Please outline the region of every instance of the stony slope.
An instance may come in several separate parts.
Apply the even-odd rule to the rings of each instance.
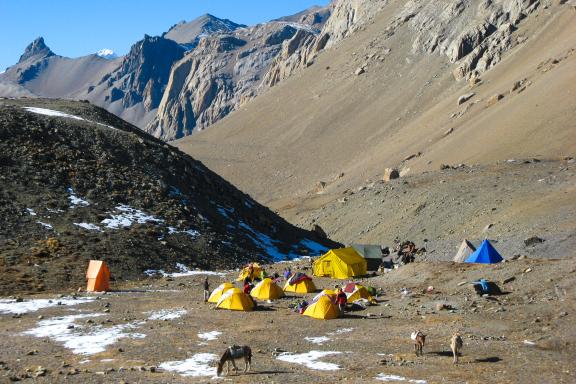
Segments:
[[[230,268],[254,259],[270,260],[314,252],[318,246],[312,234],[292,226],[210,171],[197,161],[99,108],[84,103],[44,100],[4,100],[0,101],[0,257],[0,294],[22,290],[41,290],[82,285],[87,259],[104,259],[110,264],[115,280],[141,278],[146,269],[174,270],[179,262],[189,268]],[[26,107],[45,108],[27,111]]]
[[[178,142],[180,148],[204,160],[209,166],[263,201],[303,195],[315,190],[319,181],[329,183],[328,190],[340,191],[361,184],[368,178],[379,179],[386,167],[398,167],[403,174],[438,169],[442,163],[493,163],[498,160],[536,156],[555,158],[576,153],[576,144],[571,129],[574,112],[572,100],[576,60],[573,37],[575,32],[572,11],[564,5],[550,5],[540,2],[528,16],[523,16],[507,39],[513,43],[498,65],[471,81],[456,81],[453,72],[468,56],[455,63],[438,49],[430,53],[413,48],[420,41],[411,22],[436,2],[424,2],[415,16],[399,23],[399,17],[415,3],[402,1],[388,3],[359,30],[317,56],[313,64],[201,134]],[[467,7],[460,16],[477,9],[476,3],[461,3]],[[471,99],[458,102],[463,94]],[[442,46],[452,46],[448,39]],[[450,10],[452,2],[444,4]]]

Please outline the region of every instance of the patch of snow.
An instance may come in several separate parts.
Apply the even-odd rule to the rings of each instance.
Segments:
[[[230,215],[234,213],[236,209],[232,208],[228,208],[220,207],[220,205],[217,209],[218,212],[225,218],[229,220],[231,220],[231,219]]]
[[[286,254],[280,252],[274,243],[278,243],[278,241],[271,238],[267,235],[262,233],[255,230],[245,223],[241,221],[239,224],[239,226],[249,232],[248,236],[256,246],[262,249],[270,256],[275,260],[282,260],[286,258]]]
[[[26,208],[27,212],[28,210],[29,215],[34,216],[36,216],[37,215],[34,210],[30,208]]]
[[[130,333],[129,331],[143,324],[143,322],[139,322],[116,325],[107,328],[100,325],[90,326],[75,324],[76,320],[87,318],[104,316],[104,314],[82,314],[60,317],[56,317],[38,322],[38,326],[30,330],[24,332],[23,335],[29,335],[41,338],[47,337],[57,342],[62,343],[65,348],[71,349],[74,354],[91,355],[105,351],[108,346],[116,343],[119,339],[126,338],[144,338],[145,335],[137,333]]]
[[[340,354],[343,352],[335,351],[316,351],[314,350],[307,353],[293,354],[288,352],[280,354],[276,359],[283,361],[303,365],[310,369],[319,370],[337,370],[341,369],[339,365],[332,363],[323,362],[318,360],[324,357],[332,355]]]
[[[75,195],[73,189],[68,187],[67,191],[69,195],[70,207],[70,208],[74,208],[80,206],[89,206],[90,204],[89,202],[80,198]]]
[[[105,219],[100,223],[105,225],[107,228],[118,229],[122,227],[129,227],[135,223],[142,224],[150,222],[155,223],[163,223],[165,220],[146,214],[142,211],[132,208],[126,205],[118,205],[115,209],[121,213],[113,215],[109,219]]]
[[[0,300],[0,314],[22,314],[31,312],[35,312],[41,309],[57,306],[71,306],[90,302],[95,299],[91,297],[79,298],[75,299],[71,298],[53,299],[39,299],[27,300],[20,302],[16,302],[16,300],[8,300],[4,299]]]
[[[321,337],[305,337],[304,339],[314,344],[322,345],[322,344],[331,340],[329,337],[323,336],[319,336]]]
[[[377,380],[388,382],[405,381],[410,383],[421,384],[425,384],[428,383],[424,380],[418,380],[408,379],[404,377],[396,375],[391,375],[380,373],[374,378]]]
[[[38,221],[36,222],[44,227],[44,228],[49,229],[53,229],[53,226],[51,224],[40,221]]]
[[[311,250],[313,255],[320,255],[326,253],[329,249],[325,246],[314,241],[307,239],[303,239],[300,243],[302,246],[310,250]]]
[[[355,329],[353,328],[340,328],[342,329],[337,329],[337,330],[331,333],[328,334],[330,335],[340,335],[344,333],[349,333],[353,331]]]
[[[100,227],[97,226],[97,225],[89,223],[72,223],[75,225],[88,230],[101,231]]]
[[[78,363],[81,364],[86,364],[92,361],[88,359],[85,360],[83,360]]]
[[[210,332],[198,333],[198,337],[203,340],[208,341],[217,340],[215,339],[219,338],[217,337],[223,333],[219,331],[212,331]]]
[[[186,360],[180,361],[172,361],[163,363],[159,365],[159,368],[169,371],[176,372],[182,376],[191,377],[215,376],[215,368],[210,366],[210,363],[216,360],[217,358],[216,354],[206,353],[199,353]]]
[[[180,277],[200,275],[206,275],[223,276],[226,274],[222,272],[209,271],[199,270],[189,270],[187,267],[180,263],[177,263],[176,266],[180,271],[180,272],[171,273],[167,273],[163,270],[145,270],[144,274],[148,276],[153,276],[159,274],[165,277]]]
[[[96,51],[96,55],[102,58],[110,60],[118,58],[118,56],[113,50],[106,48],[104,49],[102,49],[97,52]]]
[[[192,229],[184,230],[177,230],[176,228],[172,227],[167,227],[168,229],[168,233],[169,235],[174,234],[183,233],[181,234],[186,234],[191,237],[194,238],[200,235],[200,232],[197,231]]]
[[[187,313],[187,311],[183,309],[172,309],[168,310],[165,309],[157,311],[149,312],[150,316],[147,318],[150,320],[173,320],[181,317]]]
[[[77,120],[84,120],[83,118],[73,115],[68,114],[58,111],[43,108],[31,107],[25,107],[23,108],[29,112],[30,112],[43,115],[55,117],[60,117],[69,118]]]
[[[68,114],[58,111],[43,108],[31,107],[24,107],[24,109],[30,112],[43,115],[54,117],[60,117],[73,119],[77,120],[84,121],[102,126],[115,130],[119,130],[116,128],[102,123],[91,121],[92,120],[87,120],[78,116]]]
[[[103,359],[99,361],[103,363],[109,362],[112,362],[116,360],[114,359]]]

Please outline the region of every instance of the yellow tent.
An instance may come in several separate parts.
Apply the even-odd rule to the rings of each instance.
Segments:
[[[303,315],[318,319],[333,319],[338,318],[339,314],[339,310],[329,297],[323,294],[316,302],[308,306],[304,312]]]
[[[241,289],[237,288],[233,288],[228,290],[221,296],[220,300],[216,303],[216,308],[220,308],[224,309],[244,311],[250,311],[254,309],[254,303],[251,297],[245,294]]]
[[[291,284],[287,281],[283,289],[285,292],[302,293],[302,294],[311,293],[316,291],[316,288],[312,280],[308,279],[305,279],[295,284]]]
[[[249,277],[252,282],[256,277],[260,278],[261,270],[262,272],[262,267],[257,263],[251,263],[244,267],[241,272],[239,276],[236,281],[244,281],[246,277]]]
[[[234,288],[234,284],[227,282],[225,282],[217,287],[217,288],[213,290],[209,298],[208,297],[208,302],[213,303],[217,303],[223,294],[225,292],[230,289]]]
[[[272,300],[280,298],[285,296],[283,290],[273,281],[269,278],[265,278],[253,288],[250,294],[253,297],[260,300]]]
[[[327,276],[338,279],[345,279],[356,276],[366,275],[367,271],[367,261],[353,249],[351,248],[332,249],[315,261],[313,265],[313,274],[316,276]]]
[[[375,304],[376,303],[375,299],[371,296],[366,287],[356,284],[354,291],[350,293],[346,293],[347,297],[347,302],[351,303],[362,298],[367,299],[371,303]]]
[[[328,289],[324,289],[318,294],[314,297],[312,301],[314,302],[318,301],[321,296],[327,296],[331,298],[335,301],[337,296],[337,292],[333,290]]]

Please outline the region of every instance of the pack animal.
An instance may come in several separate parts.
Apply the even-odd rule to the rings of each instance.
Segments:
[[[416,356],[422,356],[423,354],[423,348],[425,344],[426,335],[421,332],[422,331],[416,330],[411,334],[411,338],[414,342],[414,347]]]
[[[221,357],[217,367],[217,376],[221,376],[225,363],[226,365],[226,375],[228,375],[230,370],[230,364],[232,364],[234,371],[239,372],[234,360],[243,358],[245,365],[244,369],[244,373],[250,370],[251,366],[252,350],[247,346],[238,346],[234,345],[227,348]]]
[[[462,338],[459,333],[456,333],[452,336],[451,341],[451,348],[453,355],[453,363],[456,364],[458,363],[458,358],[461,354],[461,353],[463,346],[463,342]]]

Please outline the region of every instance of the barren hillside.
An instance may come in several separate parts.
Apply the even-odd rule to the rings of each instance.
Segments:
[[[512,28],[506,24],[491,39],[508,39],[507,50],[491,57],[494,67],[484,72],[475,69],[467,73],[468,81],[454,79],[469,57],[465,56],[453,63],[446,47],[437,49],[431,53],[414,49],[426,45],[415,31],[419,25],[432,30],[425,17],[431,2],[414,8],[414,2],[399,1],[380,2],[381,9],[348,37],[321,53],[310,66],[246,105],[207,131],[175,142],[181,149],[200,158],[211,168],[264,202],[272,202],[281,198],[307,196],[322,181],[329,184],[324,192],[339,192],[359,185],[368,179],[378,179],[386,167],[399,167],[404,175],[439,169],[441,164],[475,163],[490,164],[500,160],[535,157],[557,159],[576,153],[574,129],[576,78],[576,15],[568,6],[547,2],[529,2],[530,13],[520,15]],[[481,23],[482,19],[469,19],[481,2],[459,2],[467,7],[447,28],[467,17],[470,24]],[[450,2],[443,5],[448,8],[457,2]],[[448,30],[437,35],[446,38]]]

